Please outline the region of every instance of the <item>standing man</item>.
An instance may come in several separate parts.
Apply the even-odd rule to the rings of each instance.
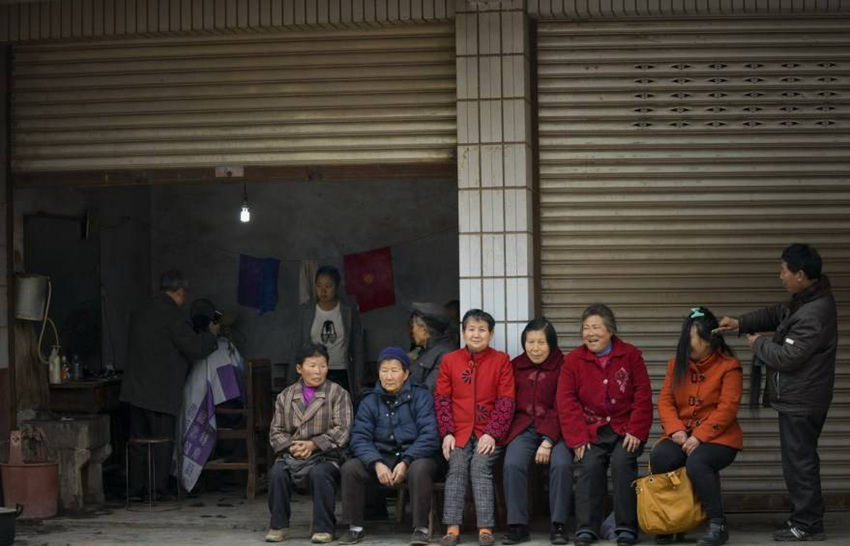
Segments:
[[[818,442],[833,395],[836,355],[838,338],[836,306],[828,277],[821,274],[822,260],[816,249],[804,244],[792,244],[783,251],[781,258],[780,280],[792,297],[789,302],[745,314],[737,319],[725,317],[720,321],[720,330],[747,334],[748,342],[756,357],[768,368],[767,380],[770,405],[778,411],[783,472],[791,503],[791,515],[785,526],[773,532],[775,541],[821,541],[825,539],[823,519],[824,511],[820,479],[820,462],[817,450]],[[774,331],[773,338],[756,333]]]
[[[169,270],[161,276],[160,293],[132,317],[130,326],[128,360],[124,373],[120,399],[130,405],[130,437],[153,437],[174,438],[176,421],[182,403],[184,386],[191,362],[205,358],[217,348],[218,324],[210,323],[206,331],[196,333],[181,312],[181,307],[186,303],[188,283],[180,270]],[[155,475],[151,477],[159,498],[167,497],[166,488],[171,465],[173,444],[153,446]],[[145,492],[146,450],[139,446],[130,445],[131,460],[130,497],[141,498]]]

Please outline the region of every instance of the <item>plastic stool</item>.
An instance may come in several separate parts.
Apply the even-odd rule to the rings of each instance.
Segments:
[[[126,509],[132,511],[138,511],[130,507],[130,500],[129,496],[130,490],[130,475],[129,454],[131,445],[142,446],[147,446],[148,486],[148,511],[166,511],[176,510],[181,508],[180,504],[181,498],[179,480],[177,487],[177,504],[173,506],[161,507],[156,510],[154,510],[155,480],[156,467],[152,452],[154,446],[166,444],[173,444],[173,439],[164,437],[155,437],[151,438],[132,438],[126,443],[125,450],[125,471],[126,493]]]

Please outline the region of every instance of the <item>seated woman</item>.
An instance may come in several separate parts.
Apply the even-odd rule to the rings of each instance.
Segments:
[[[582,465],[576,491],[576,546],[586,546],[599,539],[603,517],[603,503],[607,488],[607,472],[610,460],[613,488],[614,513],[618,546],[636,544],[638,537],[636,498],[632,483],[637,477],[637,460],[647,439],[652,421],[652,391],[647,369],[640,350],[618,338],[616,320],[610,308],[600,303],[586,308],[581,317],[583,345],[568,354],[561,368],[558,387],[558,411],[563,435],[568,447],[574,450],[574,459]]]
[[[729,540],[721,500],[721,488],[719,471],[731,464],[743,446],[742,430],[737,420],[737,414],[743,390],[743,373],[739,362],[721,335],[712,333],[718,326],[718,319],[705,307],[692,309],[682,328],[676,355],[668,364],[665,380],[658,399],[658,409],[664,433],[663,438],[650,453],[651,466],[654,472],[663,473],[685,466],[690,480],[710,520],[709,527],[697,543],[698,546],[718,546]],[[674,542],[674,535],[661,535],[655,538],[657,543],[666,544]]]
[[[521,342],[525,352],[512,360],[516,390],[516,411],[508,434],[504,465],[504,487],[507,504],[507,521],[509,529],[502,544],[515,544],[530,541],[527,484],[530,462],[549,466],[549,503],[552,526],[550,536],[551,544],[568,544],[568,534],[565,525],[570,512],[572,496],[572,455],[562,440],[556,405],[557,380],[563,357],[557,343],[557,335],[551,323],[545,319],[534,319],[527,324],[521,335]]]
[[[441,362],[444,355],[457,349],[457,345],[451,339],[447,331],[451,320],[449,313],[443,306],[433,303],[413,303],[411,309],[411,336],[415,345],[421,350],[411,365],[411,379],[415,382],[425,386],[433,393]]]
[[[267,542],[279,542],[287,539],[291,513],[290,500],[293,490],[301,492],[311,491],[313,499],[313,543],[333,542],[336,523],[334,515],[335,502],[340,476],[339,467],[344,458],[344,450],[348,444],[353,415],[350,395],[341,386],[327,379],[328,371],[328,352],[323,345],[311,344],[298,351],[295,369],[301,379],[281,392],[277,397],[275,411],[270,427],[270,444],[278,458],[269,473],[269,507],[271,514],[270,528],[266,536]]]
[[[450,462],[445,482],[444,522],[448,527],[446,535],[440,541],[441,546],[454,546],[460,542],[460,530],[467,487],[467,482],[471,480],[481,546],[491,546],[496,543],[492,532],[495,524],[495,494],[492,469],[502,448],[496,445],[505,438],[513,418],[515,391],[513,373],[508,355],[490,347],[495,321],[491,315],[479,309],[472,309],[463,316],[462,325],[466,346],[444,356],[434,392],[434,401],[439,432],[443,438],[442,447],[443,456]]]
[[[363,528],[366,499],[366,485],[379,483],[390,488],[407,481],[410,492],[414,530],[410,545],[426,545],[430,543],[429,526],[433,482],[437,479],[440,466],[437,459],[440,449],[431,394],[428,389],[409,380],[410,360],[402,348],[390,347],[383,350],[378,357],[379,384],[372,390],[365,393],[359,405],[351,435],[350,451],[355,456],[342,466],[342,497],[343,521],[350,524],[349,531],[340,539],[340,544],[354,544],[366,538]]]

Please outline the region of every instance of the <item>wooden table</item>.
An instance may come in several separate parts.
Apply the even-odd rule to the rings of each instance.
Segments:
[[[96,379],[70,382],[56,385],[50,385],[50,394],[49,411],[59,413],[91,414],[109,412],[118,408],[121,379],[117,377],[106,379]]]

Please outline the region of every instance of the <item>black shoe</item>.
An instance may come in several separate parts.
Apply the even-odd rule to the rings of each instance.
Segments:
[[[717,522],[711,522],[702,537],[696,542],[697,546],[720,546],[726,543],[729,538],[728,530],[725,523]]]
[[[560,523],[555,523],[552,525],[552,529],[550,533],[550,543],[554,545],[565,545],[569,543],[569,534],[567,530],[565,525]]]
[[[773,540],[786,542],[789,541],[825,541],[825,534],[822,529],[806,529],[799,525],[788,521],[786,526],[773,532]]]
[[[616,542],[617,546],[630,546],[638,543],[638,536],[636,532],[627,530],[624,530],[617,533],[617,537]]]
[[[347,545],[354,544],[358,543],[365,539],[365,535],[364,531],[358,531],[348,530],[339,540],[339,544]]]
[[[510,525],[508,530],[501,542],[506,545],[513,545],[530,541],[530,534],[527,525]]]
[[[597,540],[595,536],[586,531],[584,532],[578,532],[575,538],[574,542],[575,546],[588,546],[592,544]]]
[[[427,532],[422,531],[417,529],[413,533],[409,542],[409,546],[426,546],[431,543],[431,539]]]

